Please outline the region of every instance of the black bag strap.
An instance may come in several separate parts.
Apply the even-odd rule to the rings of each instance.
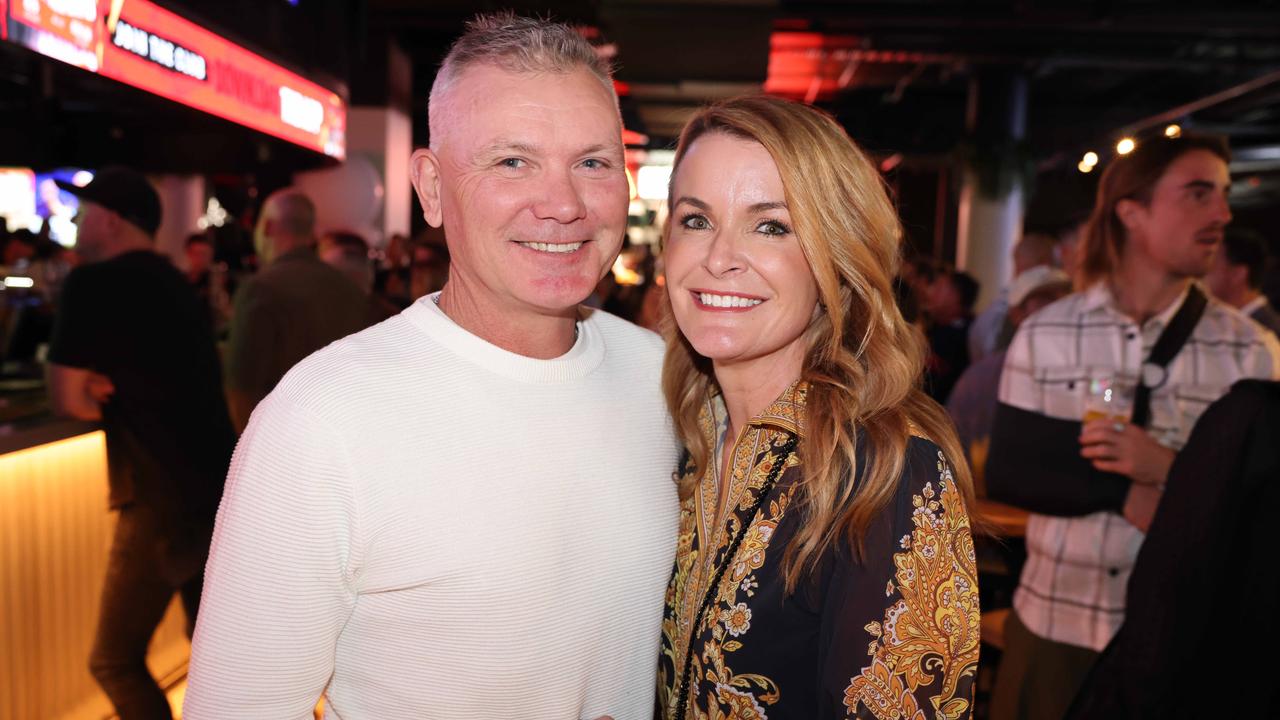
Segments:
[[[1160,335],[1143,364],[1139,382],[1135,394],[1131,424],[1146,428],[1150,420],[1150,392],[1164,385],[1168,378],[1167,366],[1181,350],[1191,335],[1207,307],[1208,301],[1204,293],[1193,283],[1180,307]]]

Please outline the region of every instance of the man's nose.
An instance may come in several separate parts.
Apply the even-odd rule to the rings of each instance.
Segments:
[[[1229,223],[1233,217],[1226,194],[1224,193],[1218,196],[1218,201],[1215,208],[1215,219],[1224,225]]]
[[[587,212],[580,188],[570,171],[550,173],[544,178],[543,197],[534,208],[535,215],[541,219],[552,219],[565,224],[584,218]]]

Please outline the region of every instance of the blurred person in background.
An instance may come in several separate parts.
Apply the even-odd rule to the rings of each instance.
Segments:
[[[213,243],[208,233],[203,232],[190,234],[186,239],[184,248],[185,268],[184,272],[190,284],[202,301],[209,309],[211,320],[216,336],[221,335],[225,330],[231,315],[231,307],[230,296],[227,289],[227,274],[225,266],[215,263],[215,252]]]
[[[970,326],[968,334],[969,362],[975,362],[996,351],[1004,348],[1011,337],[1006,319],[1009,312],[1009,285],[1000,289],[999,293],[983,312],[977,315]],[[1051,236],[1041,233],[1027,233],[1016,244],[1013,251],[1014,281],[1025,272],[1036,267],[1052,267],[1055,263],[1054,251],[1055,239]]]
[[[411,247],[411,256],[409,288],[411,300],[415,300],[442,289],[446,283],[449,276],[451,257],[449,249],[445,242],[434,241],[429,238],[419,238]]]
[[[311,200],[298,189],[287,188],[270,195],[263,205],[254,236],[260,270],[241,284],[234,299],[226,356],[226,383],[228,402],[237,432],[243,432],[254,409],[291,367],[318,349],[370,325],[369,302],[360,288],[341,272],[319,259],[316,253],[315,208]]]
[[[1072,277],[1073,281],[1078,282],[1081,240],[1088,222],[1088,214],[1084,213],[1072,219],[1059,233],[1056,245],[1054,249],[1055,265]]]
[[[1156,137],[1140,143],[1131,154],[1115,158],[1103,173],[1083,242],[1079,273],[1085,288],[1047,307],[1021,325],[1007,353],[985,475],[989,497],[1033,512],[1026,528],[1027,557],[1005,630],[1006,645],[992,697],[992,720],[1061,720],[1084,678],[1126,617],[1125,592],[1137,554],[1160,500],[1169,469],[1198,416],[1238,379],[1280,377],[1280,345],[1273,336],[1223,303],[1206,297],[1194,281],[1208,273],[1232,215],[1227,201],[1229,153],[1222,138],[1185,133],[1177,138]],[[1102,400],[1132,396],[1131,408],[1097,411],[1099,417],[1086,416],[1092,388]]]
[[[409,295],[411,255],[409,238],[402,234],[397,233],[390,236],[385,247],[379,251],[373,287],[373,291],[390,303],[402,309],[413,302]]]
[[[1210,718],[1274,718],[1280,701],[1276,688],[1265,681],[1255,687],[1244,687],[1240,662],[1280,643],[1280,624],[1276,620],[1276,598],[1280,596],[1280,565],[1275,560],[1275,521],[1271,511],[1280,501],[1280,383],[1242,379],[1203,413],[1171,468],[1164,494],[1138,556],[1126,591],[1126,605],[1132,610],[1080,689],[1067,720],[1200,720]]]
[[[80,199],[77,247],[86,262],[66,277],[49,350],[48,378],[51,407],[61,416],[102,422],[106,435],[110,486],[109,505],[118,513],[89,668],[123,720],[170,718],[169,703],[145,665],[148,643],[175,593],[181,598],[190,631],[195,623],[211,532],[235,438],[219,384],[220,372],[207,308],[169,260],[155,251],[154,236],[162,215],[159,197],[144,176],[125,168],[103,168],[84,188],[60,182],[59,186]]]
[[[379,294],[374,292],[375,267],[371,258],[368,244],[359,234],[349,231],[332,231],[322,235],[318,248],[318,255],[325,262],[341,272],[357,286],[367,298],[370,324],[379,322],[397,313],[402,309],[389,302]]]
[[[925,334],[930,348],[925,371],[925,391],[939,403],[945,403],[956,381],[970,363],[968,347],[969,329],[973,321],[972,308],[979,292],[979,283],[966,272],[948,268],[937,271],[928,286],[924,307],[927,319]]]
[[[669,409],[687,450],[678,483],[683,501],[677,553],[666,601],[659,669],[659,719],[668,720],[711,718],[970,718],[978,656],[978,587],[967,508],[974,497],[958,443],[944,411],[918,388],[925,353],[917,331],[898,313],[892,285],[903,232],[878,170],[830,116],[802,104],[760,96],[724,101],[696,114],[682,133],[674,161],[664,260],[670,312],[663,383]]]
[[[478,16],[449,51],[434,82],[428,104],[430,144],[411,156],[413,183],[427,223],[443,229],[452,259],[446,285],[388,320],[318,351],[294,368],[259,407],[240,443],[220,515],[201,620],[194,642],[184,718],[308,718],[322,693],[328,715],[352,720],[392,718],[525,718],[647,720],[653,714],[655,651],[675,542],[678,505],[672,475],[680,456],[660,391],[661,338],[607,314],[579,307],[617,256],[627,223],[628,191],[620,112],[609,69],[576,28],[504,13]]]
[[[38,240],[36,234],[25,228],[21,228],[8,235],[3,245],[3,252],[0,258],[4,266],[10,268],[21,268],[35,256]]]
[[[908,256],[902,263],[894,284],[895,297],[901,314],[910,323],[916,324],[923,321],[923,307],[928,291],[928,287],[936,273],[936,266],[931,260],[922,257]]]
[[[952,390],[946,406],[955,425],[961,444],[969,454],[970,463],[976,478],[981,478],[996,408],[1000,377],[1005,360],[1006,348],[1001,347],[970,365],[961,375]],[[1044,265],[1037,265],[1019,274],[1008,288],[1007,297],[1008,306],[1007,323],[1016,331],[1023,321],[1041,309],[1071,292],[1072,280],[1064,271]]]
[[[1228,228],[1224,240],[1205,279],[1206,285],[1216,298],[1237,309],[1275,334],[1280,337],[1280,315],[1261,291],[1262,280],[1270,265],[1266,244],[1260,235],[1249,230]]]
[[[210,271],[213,265],[214,257],[214,250],[212,242],[205,232],[189,234],[184,243],[185,273],[190,283],[200,292],[202,287],[206,288],[202,293],[207,297],[207,288]]]
[[[375,271],[369,256],[369,246],[362,236],[352,231],[338,230],[322,233],[317,248],[317,254],[320,259],[341,272],[366,294],[372,292]]]

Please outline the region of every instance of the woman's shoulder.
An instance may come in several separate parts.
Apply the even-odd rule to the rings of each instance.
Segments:
[[[922,435],[914,434],[909,437],[905,448],[903,469],[900,487],[918,491],[923,489],[925,485],[945,482],[949,484],[954,482],[951,460],[934,441]]]
[[[957,486],[952,462],[940,446],[928,437],[913,433],[907,440],[902,451],[901,470],[891,498],[880,514],[880,520],[892,536],[891,543],[898,545],[903,535],[911,535],[936,524],[939,531],[944,529],[940,523],[958,531],[962,526],[967,532],[969,524],[961,493]]]
[[[953,484],[952,462],[938,444],[912,427],[911,432],[903,446],[900,480],[897,484],[899,497],[904,493],[919,494],[928,485],[933,485],[935,490],[940,483]],[[863,444],[863,438],[859,438],[859,473],[863,472],[873,462],[872,451]]]

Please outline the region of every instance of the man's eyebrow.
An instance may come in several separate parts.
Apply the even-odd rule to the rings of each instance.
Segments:
[[[777,209],[788,210],[788,207],[785,201],[772,201],[754,204],[748,208],[749,212],[754,213],[758,213]]]
[[[692,205],[697,208],[704,211],[710,211],[710,205],[703,201],[691,196],[682,196],[676,200],[675,205],[679,205],[683,203]]]
[[[1213,181],[1201,179],[1193,179],[1184,184],[1183,189],[1213,190],[1218,186]],[[1225,190],[1230,188],[1230,184],[1229,182],[1223,186]]]
[[[618,154],[621,146],[609,144],[596,144],[586,147],[579,151],[578,155],[587,155],[607,153],[612,154]]]
[[[500,139],[481,148],[478,154],[482,156],[488,156],[509,153],[513,153],[529,155],[538,154],[538,149],[534,146],[523,142]]]

